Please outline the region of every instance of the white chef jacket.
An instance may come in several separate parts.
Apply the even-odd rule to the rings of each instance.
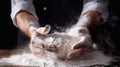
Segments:
[[[15,17],[18,12],[22,10],[28,11],[29,12],[37,18],[35,11],[35,9],[32,3],[33,0],[11,0],[11,17],[15,26],[16,26],[16,24]]]
[[[22,10],[30,12],[32,15],[36,17],[37,20],[38,18],[36,14],[35,8],[33,4],[33,0],[11,0],[11,17],[15,26],[17,26],[16,23],[15,17],[18,12]],[[90,10],[95,11],[97,11],[101,13],[102,15],[102,19],[103,17],[104,21],[106,21],[109,15],[108,12],[107,4],[108,6],[108,0],[84,0],[83,4],[83,8],[81,14],[82,14]]]

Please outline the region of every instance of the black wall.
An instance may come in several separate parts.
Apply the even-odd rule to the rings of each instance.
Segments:
[[[15,28],[13,24],[10,16],[11,8],[10,0],[4,0],[0,2],[0,49],[8,49],[15,48],[16,47],[17,39],[17,30],[16,26]]]

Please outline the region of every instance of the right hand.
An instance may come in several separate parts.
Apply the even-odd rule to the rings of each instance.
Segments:
[[[29,44],[30,48],[30,49],[32,53],[33,54],[38,57],[41,58],[41,57],[45,57],[46,56],[45,52],[47,47],[48,48],[50,47],[46,44],[44,42],[42,39],[43,37],[49,33],[51,27],[48,25],[44,26],[46,27],[41,27],[33,31],[32,34],[30,42],[30,46]]]

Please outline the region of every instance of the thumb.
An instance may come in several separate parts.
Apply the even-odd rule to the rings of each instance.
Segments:
[[[81,36],[80,40],[72,46],[73,51],[74,50],[82,48],[86,48],[90,46],[91,46],[92,42],[91,43],[91,38],[88,36]]]
[[[41,27],[38,29],[36,31],[42,34],[48,34],[50,32],[51,28],[51,26],[49,25],[44,26],[46,27]]]
[[[72,45],[72,49],[74,50],[85,47],[86,42],[85,44],[86,38],[83,36],[81,36],[79,41]]]

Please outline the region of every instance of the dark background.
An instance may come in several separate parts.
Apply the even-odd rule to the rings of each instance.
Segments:
[[[0,2],[0,49],[9,49],[16,48],[17,38],[17,28],[14,26],[10,17],[11,8],[11,4],[10,1],[12,0],[4,0]]]
[[[0,3],[0,39],[1,37],[0,42],[0,49],[9,49],[16,48],[17,44],[17,37],[18,29],[14,26],[10,17],[11,7],[11,5],[10,0],[2,0]],[[110,7],[109,8],[112,14],[113,14],[119,17],[120,15],[119,16],[120,11],[119,2],[118,1],[120,0],[115,0],[117,1],[113,0],[115,1],[111,0],[110,3]],[[116,38],[113,39],[117,39],[117,37],[116,34],[114,34],[116,37]],[[116,42],[117,44],[117,41]]]
[[[18,41],[17,37],[18,33],[18,29],[14,26],[10,17],[11,7],[11,5],[10,0],[2,0],[0,3],[0,49],[12,49],[17,47],[17,39]],[[113,42],[116,46],[116,53],[115,51],[114,55],[119,56],[120,56],[120,51],[119,53],[120,49],[120,20],[119,22],[120,16],[120,5],[119,0],[110,0],[109,5],[109,10],[111,14],[112,15],[117,16],[117,18],[115,17],[112,18],[119,20],[118,21],[112,24],[110,22],[110,25],[106,25],[106,24],[102,27],[106,29],[105,30],[107,29],[107,30],[111,35],[112,38],[111,38]],[[96,41],[97,40],[101,42],[106,41],[103,45],[106,44],[107,41],[107,39],[109,40],[108,41],[110,40],[106,37],[108,36],[105,31],[105,35],[104,33],[104,32],[100,34],[104,35],[103,36],[100,36],[96,37]],[[114,61],[113,61],[112,65],[113,65],[112,67],[115,65],[116,65],[120,66],[119,62],[120,64],[120,62]],[[120,58],[115,58],[119,61],[120,61]],[[101,29],[100,28],[100,32],[102,32],[104,29],[103,30]],[[108,65],[107,67],[109,67]],[[100,38],[102,39],[99,39]]]

